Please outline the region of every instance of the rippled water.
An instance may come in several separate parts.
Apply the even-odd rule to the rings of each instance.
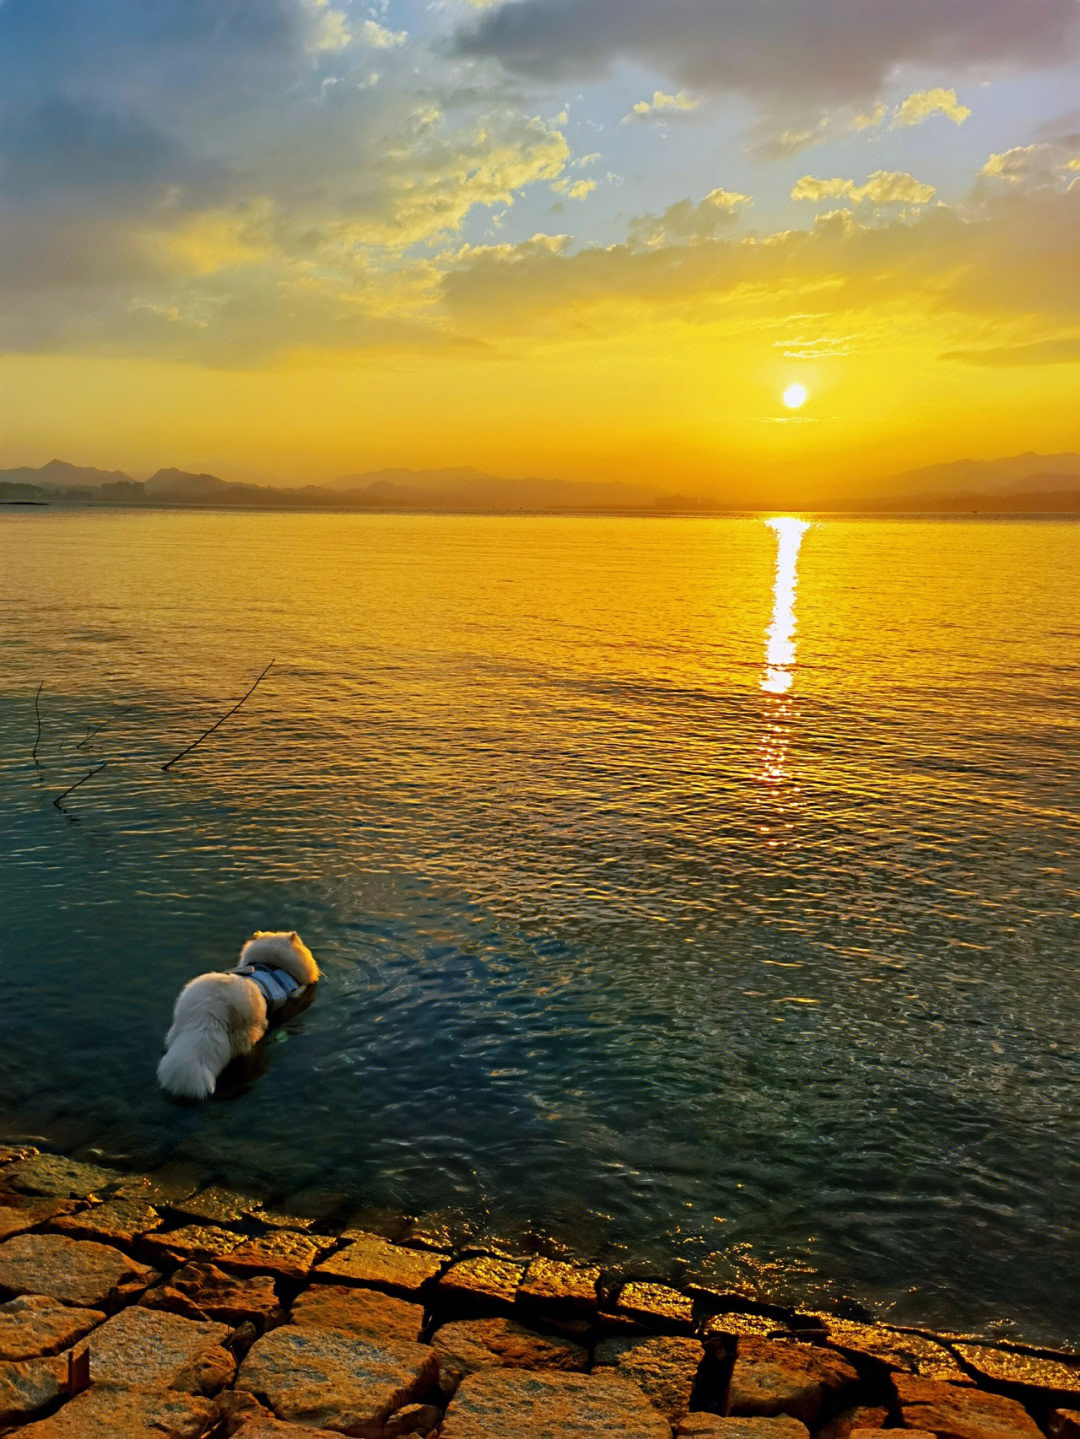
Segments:
[[[847,1294],[883,1315],[1060,1341],[1080,1334],[1079,986],[1080,625],[1075,598],[1080,526],[1042,522],[821,521],[804,532],[758,520],[18,512],[0,516],[3,927],[0,1044],[4,1131],[139,1165],[188,1156],[273,1194],[326,1182],[366,1203],[442,1213],[513,1238],[531,1231],[646,1274],[701,1272],[809,1302]],[[179,1109],[154,1088],[154,1069],[175,991],[197,971],[227,966],[253,928],[297,927],[326,974],[314,1005],[269,1044],[263,1075],[226,1099]],[[277,664],[240,711],[168,774],[159,767],[237,700],[272,656]],[[56,809],[52,798],[104,760],[105,767]],[[34,692],[41,680],[37,766]]]

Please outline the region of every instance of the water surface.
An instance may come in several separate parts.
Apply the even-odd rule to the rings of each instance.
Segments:
[[[182,1156],[277,1196],[317,1182],[414,1213],[435,1212],[527,1244],[537,1235],[647,1275],[702,1273],[808,1303],[849,1295],[882,1316],[1059,1341],[1080,1337],[1079,965],[1080,625],[1074,604],[1080,527],[1062,522],[823,521],[802,532],[759,520],[35,511],[0,516],[3,945],[0,1068],[4,1131],[142,1166]],[[268,1046],[264,1074],[229,1099],[179,1109],[155,1089],[154,1070],[175,991],[199,970],[228,966],[253,928],[297,927],[326,974],[315,1004]],[[240,711],[168,774],[160,766],[235,703],[273,656],[277,664]],[[105,767],[56,809],[52,798],[105,760]],[[37,765],[34,692],[43,680]]]

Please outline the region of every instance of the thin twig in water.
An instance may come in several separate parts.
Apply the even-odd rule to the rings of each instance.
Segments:
[[[87,726],[87,734],[83,741],[76,744],[75,748],[84,748],[89,741],[104,730],[110,724],[134,708],[134,705],[130,705],[112,716],[92,731]]]
[[[35,695],[35,711],[37,726],[35,741],[32,752],[32,757],[36,765],[39,764],[37,757],[37,751],[41,736],[41,721],[39,703],[40,694],[43,687],[43,679],[39,684],[38,689]]]
[[[224,715],[190,745],[184,749],[167,763],[162,766],[163,771],[169,770],[172,765],[189,753],[215,730],[241,706],[254,691],[276,661],[272,660],[257,679],[246,694]]]
[[[61,801],[92,777],[106,767],[108,761],[103,761],[100,765],[89,770],[87,774],[73,784],[61,794],[54,799],[53,804],[63,813],[68,814],[62,807]],[[75,816],[67,815],[71,819],[75,819]]]

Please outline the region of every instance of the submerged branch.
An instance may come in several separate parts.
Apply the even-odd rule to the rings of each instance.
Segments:
[[[220,718],[191,744],[182,750],[169,761],[161,767],[163,771],[169,770],[172,765],[189,753],[215,730],[228,718],[239,709],[254,691],[276,661],[272,659],[245,695],[224,715]]]
[[[61,801],[92,777],[107,766],[108,761],[103,761],[100,765],[90,770],[86,774],[53,800],[53,805],[63,813],[67,813],[63,808]],[[73,819],[75,816],[67,816]]]
[[[44,681],[42,680],[39,684],[35,697],[35,712],[37,728],[35,740],[32,752],[32,757],[35,764],[39,763],[37,757],[37,751],[41,736],[41,722],[39,702],[40,694],[42,690]]]
[[[83,748],[95,737],[117,719],[121,717],[135,707],[134,705],[129,705],[122,710],[110,717],[96,728],[91,731],[88,725],[87,734],[83,741],[76,744],[75,748]]]

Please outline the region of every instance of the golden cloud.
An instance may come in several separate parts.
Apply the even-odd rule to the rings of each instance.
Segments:
[[[876,204],[906,203],[921,204],[930,200],[936,191],[934,186],[920,182],[905,172],[875,171],[864,185],[858,186],[853,180],[840,178],[822,179],[807,175],[800,178],[791,191],[791,199],[817,201],[828,198],[846,198],[857,204],[867,199]]]
[[[892,123],[893,129],[920,124],[932,115],[940,113],[959,125],[971,114],[970,108],[959,104],[955,90],[938,87],[910,94],[896,109]]]

